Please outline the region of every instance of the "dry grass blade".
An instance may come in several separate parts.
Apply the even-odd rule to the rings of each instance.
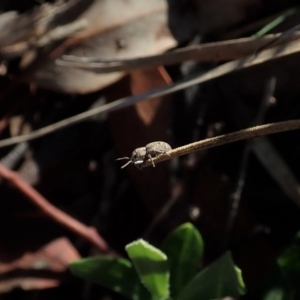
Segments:
[[[283,158],[279,154],[276,149],[267,138],[260,138],[253,141],[252,148],[255,153],[257,157],[264,166],[269,173],[281,188],[288,197],[300,208],[300,187],[299,183],[294,175]]]
[[[56,61],[56,64],[61,66],[82,68],[83,69],[90,69],[98,73],[103,73],[121,71],[128,71],[134,69],[156,67],[162,65],[170,65],[180,63],[187,61],[221,61],[238,59],[254,53],[259,49],[260,49],[266,45],[273,46],[277,46],[300,38],[300,32],[295,32],[281,38],[282,33],[267,35],[259,39],[253,37],[247,38],[242,38],[233,40],[210,43],[183,48],[166,53],[158,55],[143,57],[139,57],[134,59],[114,60],[108,61],[91,58],[66,55]]]
[[[87,111],[37,130],[30,133],[30,134],[18,136],[0,141],[0,148],[26,141],[33,140],[54,132],[61,129],[83,121],[95,115],[112,112],[127,107],[144,100],[151,99],[179,91],[194,85],[209,81],[232,72],[260,64],[282,57],[294,54],[300,52],[300,43],[296,42],[289,42],[289,43],[266,50],[260,53],[257,57],[249,56],[245,58],[226,63],[202,75],[176,83],[172,84],[167,87],[160,88],[152,90],[146,93],[131,97],[126,97],[96,108]]]
[[[239,141],[261,136],[300,129],[300,120],[293,120],[289,121],[268,124],[252,127],[246,129],[223,135],[207,139],[186,145],[172,150],[165,154],[153,159],[155,164],[173,158],[204,150],[223,145]],[[143,167],[147,167],[152,165],[152,160],[147,160]]]

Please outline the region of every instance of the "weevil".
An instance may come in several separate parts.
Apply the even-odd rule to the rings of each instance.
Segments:
[[[170,145],[164,142],[159,141],[157,142],[153,142],[148,144],[144,147],[142,147],[135,149],[132,153],[131,158],[127,157],[120,158],[116,159],[119,160],[128,159],[129,161],[124,165],[120,168],[124,168],[130,164],[133,163],[137,168],[142,169],[143,165],[146,160],[146,159],[150,159],[152,163],[153,167],[156,167],[152,158],[157,156],[161,154],[165,154],[166,153],[172,149]]]

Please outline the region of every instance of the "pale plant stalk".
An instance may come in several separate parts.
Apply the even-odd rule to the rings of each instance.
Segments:
[[[290,120],[276,123],[264,124],[265,125],[256,126],[241,130],[235,132],[214,137],[199,141],[176,148],[168,152],[157,157],[153,158],[153,162],[156,164],[173,158],[208,149],[227,144],[251,138],[283,132],[295,130],[300,128],[300,120]],[[144,164],[143,167],[147,167],[152,165],[152,161],[148,159]]]

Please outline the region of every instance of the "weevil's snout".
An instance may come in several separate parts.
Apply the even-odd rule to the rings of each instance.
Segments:
[[[132,155],[131,158],[131,162],[134,163],[135,166],[142,164],[144,161],[145,160],[137,155]]]
[[[141,169],[143,163],[144,163],[146,153],[146,149],[145,147],[141,147],[136,149],[132,152],[131,158],[127,157],[119,158],[116,160],[122,160],[127,159],[129,160],[126,164],[121,167],[121,169],[125,168],[127,166],[132,163],[138,168]]]

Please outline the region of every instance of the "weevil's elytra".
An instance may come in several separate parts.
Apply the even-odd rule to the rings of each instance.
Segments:
[[[151,161],[154,168],[155,166],[154,162],[152,158],[153,157],[155,157],[161,154],[164,154],[173,149],[171,147],[168,143],[160,141],[156,141],[158,142],[153,142],[146,145],[146,152],[145,159],[149,158]]]
[[[167,152],[173,149],[171,147],[168,143],[159,141],[158,142],[154,142],[147,144],[145,148],[146,148],[146,154],[150,154],[156,156],[159,154],[162,154]]]

